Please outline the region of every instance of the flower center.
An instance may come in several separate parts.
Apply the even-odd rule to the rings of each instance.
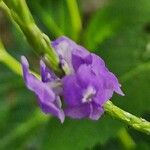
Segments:
[[[83,92],[83,96],[82,101],[84,103],[91,102],[93,97],[96,93],[96,91],[92,86],[88,86],[88,88]]]

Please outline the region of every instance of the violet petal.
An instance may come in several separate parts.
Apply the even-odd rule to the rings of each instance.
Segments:
[[[56,96],[54,92],[49,88],[49,86],[43,82],[39,80],[33,75],[30,73],[29,69],[29,65],[27,59],[23,56],[21,57],[23,72],[23,74],[26,86],[38,96],[39,103],[43,112],[48,113],[54,114],[53,115],[58,117],[61,121],[62,123],[64,120],[64,115],[63,111],[56,103]]]

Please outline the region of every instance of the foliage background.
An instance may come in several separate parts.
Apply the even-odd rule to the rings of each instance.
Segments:
[[[150,120],[150,99],[150,67],[148,67],[150,60],[150,0],[78,0],[78,4],[83,25],[80,35],[76,36],[71,23],[71,15],[67,6],[66,0],[27,0],[28,5],[39,27],[53,40],[62,35],[69,36],[91,51],[96,53],[102,57],[112,72],[113,72],[119,77],[122,84],[123,90],[126,95],[125,97],[114,96],[112,100],[116,105],[138,116],[144,117],[145,119]],[[63,125],[55,118],[51,118],[47,120],[42,120],[42,118],[36,118],[35,113],[39,108],[34,94],[26,89],[22,79],[9,70],[4,64],[0,63],[0,149],[21,150],[31,150],[47,150],[51,149],[56,150],[77,150],[91,150],[105,149],[110,150],[123,149],[150,150],[150,140],[149,136],[138,132],[130,128],[124,124],[112,118],[106,114],[98,121],[96,122],[88,120],[77,120],[67,119]],[[31,68],[38,72],[39,59],[30,47],[22,33],[15,27],[12,24],[6,16],[0,10],[0,35],[2,38],[9,53],[19,60],[21,55],[25,55],[30,60]]]

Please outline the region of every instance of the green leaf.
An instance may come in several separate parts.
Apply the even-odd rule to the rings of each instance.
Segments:
[[[65,149],[70,149],[75,150],[77,149],[82,150],[86,148],[90,148],[94,146],[96,142],[97,144],[98,142],[102,143],[105,143],[108,139],[110,137],[115,137],[118,131],[122,125],[122,123],[116,121],[111,118],[110,116],[104,115],[99,121],[83,120],[78,120],[66,119],[64,123],[65,124],[61,124],[55,119],[50,120],[50,121],[42,131],[40,131],[39,136],[42,136],[42,141],[41,148],[45,150],[47,150],[51,148],[56,149],[62,150]],[[111,128],[110,126],[111,123]]]
[[[103,57],[112,72],[116,73],[120,78],[122,83],[122,87],[125,94],[125,96],[124,97],[120,97],[116,96],[112,98],[115,100],[115,104],[116,104],[122,108],[136,115],[142,115],[142,113],[146,111],[150,111],[149,105],[150,105],[149,97],[150,97],[149,89],[150,87],[149,82],[150,84],[150,69],[149,65],[150,59],[145,59],[144,54],[146,50],[147,52],[146,46],[149,42],[150,38],[150,34],[145,31],[145,27],[149,21],[148,14],[145,12],[150,12],[150,10],[146,9],[148,7],[150,8],[149,2],[147,5],[145,3],[148,1],[144,0],[146,1],[140,1],[140,4],[144,7],[145,5],[145,9],[139,9],[141,8],[141,7],[137,5],[137,10],[140,10],[142,15],[143,16],[139,15],[138,19],[132,20],[133,25],[129,24],[121,28],[125,28],[122,30],[112,38],[107,40],[97,48],[96,52],[102,57]],[[104,51],[99,51],[99,49],[101,49]],[[142,12],[144,11],[145,13]]]
[[[125,31],[126,33],[126,29],[130,29],[130,27],[133,27],[141,24],[147,20],[149,19],[150,7],[150,5],[149,0],[138,0],[138,2],[135,0],[125,0],[127,1],[121,0],[115,0],[111,1],[109,0],[107,5],[104,7],[99,9],[95,12],[92,14],[91,18],[87,24],[87,27],[84,34],[84,42],[85,46],[91,50],[94,50],[99,45],[107,40],[112,38],[121,31]]]
[[[139,0],[138,2],[135,0],[114,0],[107,6],[101,10],[98,10],[96,14],[93,14],[93,20],[91,20],[83,38],[85,45],[91,49],[95,49],[97,54],[103,57],[110,69],[120,77],[123,89],[126,95],[125,97],[121,97],[117,96],[113,97],[115,103],[119,106],[128,111],[141,116],[144,112],[149,111],[149,99],[150,95],[148,90],[150,89],[150,79],[149,74],[150,72],[148,68],[142,70],[134,71],[135,67],[140,68],[139,66],[143,65],[148,62],[150,57],[147,56],[149,53],[144,53],[147,51],[147,45],[150,39],[150,35],[145,28],[149,25],[150,4],[148,0]],[[65,149],[91,149],[98,143],[103,144],[113,137],[116,137],[117,133],[123,125],[123,124],[106,115],[104,115],[99,121],[95,122],[87,120],[80,120],[66,119],[66,122],[62,125],[54,118],[44,126],[37,126],[37,130],[34,129],[26,135],[23,135],[16,144],[13,139],[7,146],[8,148],[15,149],[25,149],[29,147],[39,149]],[[10,109],[8,106],[8,110],[1,107],[0,116],[5,119],[0,132],[3,137],[10,134],[13,128],[14,130],[17,125],[24,123],[26,119],[30,118],[30,114],[34,111],[34,108],[39,106],[35,102],[33,95],[32,93],[24,89],[15,89],[16,93],[21,93],[16,95],[17,98],[13,97],[12,99],[17,102]],[[69,29],[70,25],[66,23],[69,21],[68,14],[65,11],[61,16],[61,10],[57,6],[58,2],[47,1],[41,5],[49,10],[57,23],[67,35],[71,34]],[[2,87],[6,86],[6,90],[1,101],[5,101],[8,94],[7,87],[11,86],[8,84],[1,87],[0,91],[2,91]],[[12,88],[16,82],[14,79],[11,84]],[[140,133],[138,133],[138,137],[142,137]],[[59,3],[59,7],[66,7],[61,5]],[[27,127],[27,132],[31,129]],[[8,80],[4,76],[3,79]],[[128,81],[124,79],[128,77]],[[127,75],[131,73],[133,75]]]

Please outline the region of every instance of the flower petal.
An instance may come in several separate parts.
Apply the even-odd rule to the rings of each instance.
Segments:
[[[124,95],[120,87],[121,87],[117,78],[113,73],[109,71],[107,67],[105,65],[104,61],[98,56],[94,54],[90,54],[92,55],[92,62],[91,67],[92,65],[93,70],[97,76],[102,77],[103,77],[105,83],[104,87],[105,86],[104,88],[108,89],[108,92],[110,92],[109,90],[115,91],[117,93],[123,96],[124,96]]]
[[[75,50],[77,51],[73,51],[72,56],[72,64],[75,71],[77,71],[79,67],[83,64],[91,64],[92,60],[92,58],[90,54],[89,53],[89,52],[82,51],[80,50]]]
[[[101,88],[99,89],[101,89],[104,81],[103,82],[103,78],[100,76],[98,76],[94,73],[92,68],[91,65],[89,65],[83,64],[85,65],[81,65],[77,71],[76,74],[77,80],[79,84],[82,88],[86,88],[90,85],[97,89]]]
[[[23,74],[26,85],[28,88],[29,89],[35,93],[38,97],[39,103],[43,112],[48,113],[54,114],[53,115],[58,117],[61,121],[62,123],[64,120],[64,114],[62,110],[56,103],[56,98],[55,93],[47,86],[48,85],[39,80],[33,75],[30,73],[29,69],[29,65],[27,59],[23,56],[21,57],[23,72]]]
[[[61,37],[56,40],[52,42],[52,45],[58,54],[60,58],[60,62],[63,62],[62,65],[67,63],[68,67],[70,68],[70,72],[74,72],[73,70],[71,56],[72,58],[72,54],[73,46],[75,43],[71,40],[66,37],[62,36],[64,37]]]
[[[91,106],[91,112],[89,118],[93,120],[98,120],[104,112],[103,108],[100,106],[94,103],[92,103]]]
[[[77,69],[77,65],[78,67],[81,62],[82,62],[82,58],[84,58],[88,55],[90,54],[85,48],[75,43],[75,42],[68,38],[64,36],[63,36],[52,42],[52,45],[58,54],[60,58],[60,61],[64,63],[62,65],[67,63],[69,68],[70,68],[71,71],[69,72],[74,73],[74,69]],[[80,62],[77,61],[80,60]],[[74,60],[73,58],[74,55]],[[72,67],[74,66],[75,68]]]
[[[107,71],[109,72],[105,73],[105,88],[111,90],[112,90],[121,95],[124,96],[124,93],[122,91],[120,87],[122,86],[120,85],[118,80],[116,76],[111,72]]]
[[[65,111],[65,115],[75,119],[88,118],[90,114],[90,104],[82,104],[82,105],[71,107],[66,108]]]
[[[69,107],[75,106],[79,104],[80,104],[82,96],[82,90],[80,86],[78,84],[76,80],[76,76],[74,75],[70,75],[65,77],[64,77],[62,81],[63,83],[63,90],[64,100]]]
[[[46,66],[44,62],[42,61],[44,60],[40,60],[40,67],[41,77],[43,82],[49,82],[54,80],[58,78],[57,77],[54,73],[55,72],[53,72],[48,68]]]

